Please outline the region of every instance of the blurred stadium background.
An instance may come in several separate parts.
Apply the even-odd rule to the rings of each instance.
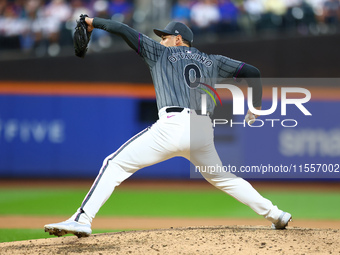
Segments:
[[[20,57],[36,57],[69,55],[72,44],[72,35],[76,20],[81,13],[86,13],[90,16],[109,18],[123,22],[135,28],[141,32],[153,36],[152,29],[155,25],[162,28],[171,19],[179,20],[188,24],[193,30],[198,41],[215,42],[227,37],[233,41],[242,39],[242,41],[257,38],[262,35],[272,38],[280,35],[285,37],[290,36],[325,35],[336,34],[339,30],[339,1],[335,0],[249,0],[245,1],[213,0],[175,0],[169,1],[159,0],[51,0],[0,0],[0,43],[1,53],[9,58],[20,51]],[[102,31],[95,31],[92,38],[91,52],[112,51],[121,51],[120,47],[110,47],[119,41]]]
[[[220,54],[252,64],[260,69],[266,86],[273,86],[283,80],[284,86],[299,86],[312,90],[312,100],[308,106],[314,115],[310,118],[302,118],[301,112],[292,112],[291,118],[301,119],[299,126],[292,131],[281,127],[253,130],[238,128],[220,128],[216,130],[217,147],[222,156],[235,165],[259,163],[256,159],[269,163],[324,164],[336,163],[340,155],[340,131],[338,118],[325,118],[325,112],[330,116],[337,116],[339,107],[339,41],[340,0],[249,0],[245,1],[211,0],[198,1],[184,0],[175,1],[155,0],[87,0],[53,0],[49,1],[35,0],[0,0],[0,178],[92,178],[96,176],[104,158],[140,130],[152,124],[158,116],[149,71],[140,58],[119,38],[102,31],[94,31],[86,60],[74,57],[72,35],[76,20],[81,13],[119,20],[154,38],[152,28],[162,28],[172,19],[183,21],[193,28],[195,35],[194,45],[201,50],[210,53]],[[182,159],[176,159],[139,171],[133,178],[174,179],[189,179],[188,162]],[[276,176],[280,178],[339,178],[339,174],[330,176]],[[253,149],[248,146],[249,139],[254,144],[262,144],[263,151]],[[271,103],[271,96],[264,96],[264,105]],[[230,98],[225,98],[226,106],[231,106]]]
[[[265,110],[271,106],[271,87],[294,86],[309,89],[313,98],[305,106],[313,115],[307,118],[295,107],[288,108],[289,115],[283,118],[296,119],[300,124],[294,128],[285,128],[279,125],[272,129],[269,125],[255,129],[249,128],[220,126],[215,129],[216,147],[224,163],[238,166],[268,164],[274,165],[339,164],[340,150],[339,90],[340,0],[249,0],[245,1],[211,0],[198,1],[188,0],[169,1],[163,0],[89,0],[85,1],[75,0],[0,0],[0,242],[46,237],[41,227],[50,221],[49,216],[58,216],[62,220],[71,215],[80,203],[98,172],[104,158],[141,130],[153,123],[157,117],[154,91],[149,71],[143,61],[119,38],[102,31],[94,31],[86,59],[74,57],[72,35],[76,20],[81,13],[119,20],[156,39],[152,32],[153,27],[162,28],[172,19],[186,22],[195,32],[194,46],[207,53],[220,54],[252,64],[261,70],[265,90],[263,103]],[[204,186],[187,185],[190,178],[189,163],[180,157],[140,170],[131,177],[132,183],[116,193],[105,205],[98,215],[110,217],[162,217],[254,218],[258,215],[212,187],[206,191]],[[302,219],[338,221],[339,189],[340,172],[263,175],[251,174],[243,176],[252,181],[262,179],[256,188],[265,187],[277,179],[286,181],[283,186],[269,185],[263,194],[284,209],[292,213],[297,221]],[[218,117],[242,121],[242,116],[231,117],[232,99],[228,95],[222,98],[225,108],[217,108],[216,114],[227,114]],[[162,182],[152,182],[152,180],[182,180],[184,184],[172,186],[173,191],[165,190]],[[33,226],[22,225],[28,218],[18,219],[22,216],[32,216],[41,220]],[[81,191],[75,190],[80,179],[86,179]],[[117,229],[116,224],[108,225],[105,219],[104,227],[94,228]],[[312,225],[301,222],[299,226],[324,227],[330,225]],[[60,180],[65,185],[61,190],[53,180]],[[271,118],[282,119],[278,110]],[[308,189],[298,181],[311,182]],[[144,192],[136,183],[144,183]],[[36,228],[34,236],[28,228]],[[26,228],[17,230],[7,228]],[[128,218],[123,223],[129,224]]]

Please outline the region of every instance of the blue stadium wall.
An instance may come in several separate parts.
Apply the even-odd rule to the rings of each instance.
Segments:
[[[50,95],[42,93],[15,92],[8,90],[0,82],[0,143],[0,178],[91,178],[96,176],[105,157],[112,153],[131,137],[152,124],[157,117],[157,109],[152,94],[143,97],[124,95],[68,95],[54,92]],[[244,173],[240,175],[246,178],[277,178],[340,179],[340,170],[311,172],[301,172],[299,166],[307,164],[316,164],[335,165],[340,163],[340,121],[338,117],[340,102],[337,98],[338,89],[329,89],[329,94],[333,94],[333,98],[325,97],[312,99],[306,106],[313,116],[305,116],[295,107],[288,108],[289,116],[282,117],[279,109],[269,117],[262,116],[265,124],[260,128],[244,126],[240,124],[231,125],[217,125],[215,131],[216,146],[224,165],[241,166],[281,166],[290,166],[295,172],[279,174]],[[181,158],[175,158],[138,171],[132,178],[149,178],[190,179],[189,162]],[[282,122],[285,119],[295,119],[299,123],[295,128],[283,127]],[[270,108],[271,100],[264,98],[263,108]],[[238,116],[232,120],[239,123],[243,121],[243,117]],[[271,122],[264,119],[278,119],[273,127]],[[227,99],[224,103],[231,106],[231,101]],[[294,125],[289,120],[285,125]],[[260,121],[255,125],[261,125]]]

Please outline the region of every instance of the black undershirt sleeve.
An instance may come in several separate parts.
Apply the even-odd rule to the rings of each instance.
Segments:
[[[254,107],[258,107],[262,106],[262,88],[261,75],[259,70],[255,67],[245,63],[242,63],[236,72],[235,71],[236,74],[234,78],[236,78],[236,80],[243,79],[247,82],[248,86],[248,87],[252,87],[253,91],[253,99],[252,97],[253,105]]]

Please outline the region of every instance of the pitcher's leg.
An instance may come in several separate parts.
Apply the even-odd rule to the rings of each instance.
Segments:
[[[221,171],[217,172],[213,172],[201,171],[202,176],[210,183],[217,188],[230,195],[239,201],[248,206],[252,209],[258,214],[263,216],[272,222],[276,222],[281,215],[282,211],[272,204],[272,202],[262,196],[251,186],[249,182],[230,173]],[[209,169],[206,167],[213,166],[215,167],[220,166],[222,170],[222,163],[217,153],[213,144],[212,143],[207,147],[196,151],[191,153],[190,158],[192,163],[196,166],[198,166],[202,169]]]
[[[171,152],[167,151],[163,149],[164,144],[155,139],[157,132],[157,125],[155,124],[153,128],[144,130],[129,140],[114,153],[109,156],[105,159],[102,167],[97,177],[90,190],[83,201],[81,206],[73,216],[67,221],[45,225],[45,232],[59,236],[70,233],[80,236],[88,236],[92,233],[91,226],[91,222],[101,207],[111,195],[115,188],[117,186],[140,168],[168,159],[172,156]]]
[[[129,177],[135,172],[141,168],[163,161],[178,155],[178,146],[185,132],[183,127],[181,114],[173,114],[177,117],[167,118],[167,115],[156,122],[152,127],[145,130],[133,137],[116,151],[105,159],[102,167],[94,183],[85,198],[81,206],[73,216],[68,220],[60,223],[56,223],[45,225],[45,231],[55,235],[61,236],[68,233],[72,233],[79,236],[88,236],[92,233],[91,226],[91,222],[101,207],[110,196],[114,190],[116,186]],[[167,139],[169,138],[177,138],[175,139]]]
[[[115,161],[111,161],[110,158],[105,159],[106,164],[104,164],[100,171],[91,188],[83,201],[81,207],[77,210],[78,214],[74,217],[77,222],[82,213],[86,212],[86,215],[90,218],[90,222],[94,218],[98,211],[111,195],[117,185],[118,185],[122,182],[131,176],[134,173],[125,171],[120,165],[115,163]]]
[[[277,206],[274,206],[271,201],[267,199],[262,196],[254,189],[250,183],[243,179],[238,177],[224,178],[219,178],[211,177],[211,175],[207,176],[203,174],[203,175],[207,180],[209,182],[215,186],[233,197],[242,203],[248,206],[258,214],[263,216],[267,219],[272,222],[276,222],[281,215],[282,211],[277,208]]]
[[[154,139],[157,129],[155,125],[152,128],[144,130],[129,140],[116,151],[105,159],[102,167],[95,181],[83,202],[79,211],[80,212],[85,212],[90,218],[94,218],[97,212],[110,196],[116,187],[122,182],[131,176],[135,172],[141,168],[163,161],[172,157],[172,153],[163,149],[164,144],[160,144],[158,140]]]

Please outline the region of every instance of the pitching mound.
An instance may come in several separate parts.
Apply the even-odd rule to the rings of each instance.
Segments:
[[[268,227],[260,227],[241,226],[237,227],[195,227],[122,232],[102,234],[96,234],[86,238],[78,238],[73,236],[6,243],[0,243],[1,254],[104,254],[215,254],[312,254],[340,254],[340,248],[339,242],[340,238],[340,231],[332,229],[314,229],[292,228],[280,231],[272,230]]]

